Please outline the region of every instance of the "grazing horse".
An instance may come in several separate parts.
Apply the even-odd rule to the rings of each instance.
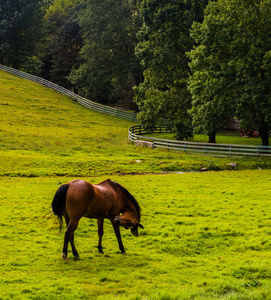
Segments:
[[[56,192],[51,205],[52,211],[58,218],[61,230],[63,223],[62,215],[65,218],[67,229],[65,233],[62,257],[67,260],[68,243],[70,242],[72,249],[73,255],[78,258],[79,256],[74,244],[74,232],[77,228],[80,219],[84,216],[84,217],[97,219],[99,240],[98,247],[100,253],[103,253],[102,246],[103,227],[104,219],[105,218],[109,219],[113,226],[121,252],[125,253],[124,247],[122,243],[119,226],[122,226],[127,229],[131,227],[131,232],[134,236],[138,236],[138,227],[143,228],[143,227],[140,223],[140,206],[134,197],[123,187],[119,184],[108,179],[98,184],[93,185],[84,180],[77,179],[65,184],[61,185]]]

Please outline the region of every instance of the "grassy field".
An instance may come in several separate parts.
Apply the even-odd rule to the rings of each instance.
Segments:
[[[219,158],[208,156],[200,156],[136,147],[128,141],[128,128],[135,123],[96,113],[81,106],[64,96],[40,85],[0,72],[0,84],[1,88],[0,99],[1,116],[0,139],[0,176],[22,176],[26,177],[47,176],[97,176],[105,174],[138,174],[164,172],[198,171],[203,168],[210,170],[222,170],[231,169],[228,163],[237,162],[237,169],[260,169],[270,168],[271,160],[259,158]]]
[[[191,155],[137,147],[127,141],[127,130],[133,123],[92,112],[59,94],[33,83],[0,72],[0,98],[1,116],[0,139],[0,242],[0,299],[106,299],[156,300],[199,299],[271,299],[270,238],[271,211],[270,206],[270,160],[258,158],[219,158]],[[97,245],[98,241],[96,221],[82,218],[75,234],[75,242],[81,258],[78,262],[72,259],[67,263],[61,257],[64,233],[59,234],[53,219],[47,219],[52,199],[59,185],[79,176],[94,184],[108,177],[120,183],[134,195],[142,207],[142,223],[146,229],[140,231],[137,239],[124,229],[121,231],[127,254],[122,255],[118,249],[117,241],[110,223],[105,221],[104,255],[98,253]],[[237,162],[237,170],[229,171],[231,162]],[[220,171],[195,172],[203,168]]]
[[[240,131],[222,130],[216,134],[216,143],[221,144],[225,144],[246,145],[261,145],[262,141],[260,137],[256,138],[250,138],[247,136],[241,136]],[[157,133],[155,134],[148,134],[147,136],[160,138],[174,140],[175,140],[176,133],[163,133],[161,134]],[[206,135],[200,134],[195,134],[193,138],[194,139],[191,139],[192,142],[196,142],[207,143],[209,139],[210,138]],[[269,139],[269,143],[271,144],[271,136]]]
[[[50,209],[51,199],[60,182],[70,178],[0,178],[1,190],[1,230],[0,237],[2,246],[0,250],[1,261],[0,284],[0,299],[174,299],[271,299],[270,238],[270,179],[271,171],[263,171],[213,172],[164,175],[142,175],[114,177],[116,181],[128,188],[131,193],[135,195],[142,207],[142,223],[146,229],[141,230],[138,238],[133,237],[129,231],[122,229],[123,242],[128,254],[123,255],[119,252],[116,239],[110,223],[105,221],[104,255],[99,254],[96,247],[98,242],[96,222],[92,220],[82,219],[75,235],[75,241],[82,260],[65,263],[61,257],[64,233],[59,235],[52,219],[43,217]],[[98,182],[106,177],[99,178],[85,178],[93,182]]]

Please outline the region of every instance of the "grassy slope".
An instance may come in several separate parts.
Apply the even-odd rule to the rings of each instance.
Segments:
[[[238,162],[239,168],[268,167],[268,161],[257,159],[222,159],[181,154],[135,147],[127,141],[127,129],[132,123],[91,112],[59,94],[37,85],[0,72],[0,97],[1,117],[0,140],[0,212],[1,216],[0,225],[0,299],[203,299],[271,299],[270,243],[270,197],[269,192],[271,171],[267,170],[228,172],[230,171],[163,175],[137,175],[119,176],[124,173],[159,172],[167,171],[196,170],[202,167],[225,169],[228,162]],[[52,220],[41,217],[50,211],[52,197],[60,182],[65,182],[77,175],[95,183],[109,176],[126,187],[138,199],[143,211],[142,222],[145,228],[136,239],[128,231],[122,230],[123,241],[128,255],[121,255],[118,250],[116,239],[110,224],[106,221],[104,241],[105,255],[100,255],[97,250],[97,228],[94,220],[81,219],[75,239],[82,260],[65,263],[60,256],[64,233],[58,235]]]
[[[0,72],[0,85],[1,89],[0,98],[1,117],[0,138],[0,176],[28,176],[26,177],[63,175],[70,176],[93,176],[106,174],[126,174],[160,172],[172,172],[196,170],[203,168],[211,170],[221,170],[230,168],[227,163],[238,162],[237,169],[269,168],[271,161],[267,159],[233,158],[216,158],[208,156],[186,155],[186,154],[141,148],[137,148],[128,141],[128,127],[134,123],[93,112],[79,105],[66,97],[40,85]]]

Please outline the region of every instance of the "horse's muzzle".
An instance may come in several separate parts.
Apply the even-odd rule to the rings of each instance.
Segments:
[[[116,216],[113,221],[115,221],[113,222],[119,225],[120,223],[120,217]]]

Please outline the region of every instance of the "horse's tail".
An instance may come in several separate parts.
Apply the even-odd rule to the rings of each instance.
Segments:
[[[60,227],[60,232],[63,226],[63,217],[62,219],[63,214],[63,210],[65,206],[66,202],[66,197],[67,191],[69,187],[69,184],[62,184],[56,192],[51,205],[52,211],[57,217]]]

